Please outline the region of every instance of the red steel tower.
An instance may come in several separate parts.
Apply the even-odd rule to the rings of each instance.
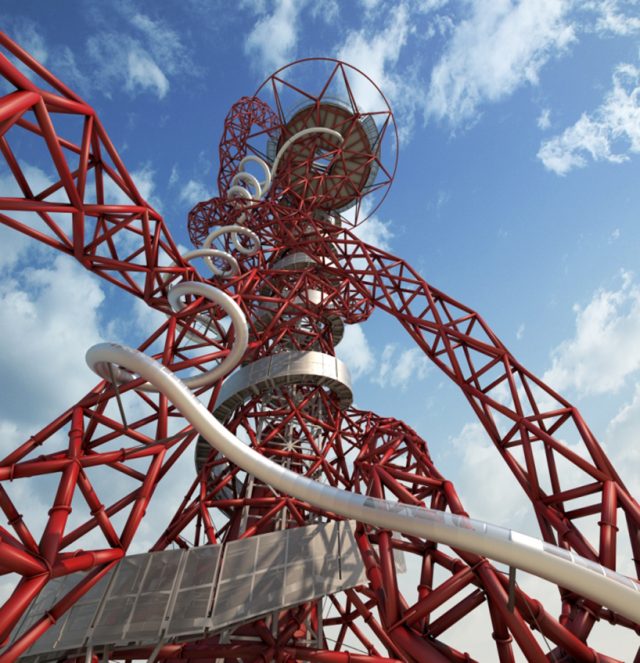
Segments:
[[[233,105],[225,121],[219,154],[218,197],[197,204],[189,215],[189,233],[196,249],[181,256],[162,218],[141,196],[93,109],[5,35],[1,35],[0,72],[11,91],[0,99],[0,150],[15,181],[15,194],[0,197],[1,222],[79,260],[83,266],[167,315],[165,323],[140,347],[184,380],[200,405],[186,404],[150,377],[140,378],[108,360],[94,362],[105,378],[81,400],[0,460],[0,505],[9,525],[0,529],[0,569],[16,581],[0,613],[1,661],[86,658],[239,661],[470,661],[464,642],[451,638],[482,612],[494,661],[616,661],[589,644],[594,625],[601,620],[640,633],[639,584],[616,572],[618,541],[629,547],[638,577],[640,510],[576,408],[521,366],[477,313],[431,286],[404,260],[361,241],[352,229],[381,203],[394,176],[397,153],[396,127],[386,99],[370,79],[345,63],[322,59],[301,61],[274,73],[256,92]],[[403,422],[354,408],[348,368],[334,355],[346,325],[365,321],[376,308],[392,315],[429,359],[457,385],[532,504],[540,529],[540,541],[469,520],[452,483],[438,472],[424,440]],[[179,458],[196,450],[193,484],[146,554],[128,555],[152,499],[159,500]],[[555,579],[563,609],[554,616],[487,557]],[[17,486],[36,477],[51,490],[51,508],[46,516],[31,513]],[[38,149],[51,160],[57,179],[37,188],[24,163]],[[211,446],[222,430],[239,449],[237,458]],[[189,416],[204,404],[216,420],[208,429]],[[207,276],[191,264],[196,258],[205,259]],[[244,464],[245,449],[257,452]]]

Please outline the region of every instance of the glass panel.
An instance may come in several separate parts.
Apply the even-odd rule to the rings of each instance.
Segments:
[[[334,580],[338,582],[340,581],[340,567],[339,560],[336,558],[327,557],[314,560],[315,574],[317,576]]]
[[[149,622],[157,623],[159,626],[162,621],[170,596],[168,592],[155,592],[141,595],[138,599],[131,620],[131,624]]]
[[[310,543],[308,556],[313,557],[323,556],[327,554],[334,556],[338,554],[339,547],[340,527],[340,523],[330,522],[315,527],[311,530],[314,536]]]
[[[57,578],[48,582],[37,597],[32,607],[32,610],[44,611],[50,608],[55,603],[55,599],[59,596],[62,589],[65,578]]]
[[[350,556],[346,558],[342,558],[340,566],[341,570],[341,584],[349,587],[361,584],[366,583],[366,574],[363,562],[360,557]],[[406,564],[404,569],[406,572]]]

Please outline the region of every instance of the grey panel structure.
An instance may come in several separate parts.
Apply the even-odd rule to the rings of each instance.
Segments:
[[[367,582],[365,571],[354,536],[354,524],[350,521],[322,523],[255,536],[221,545],[204,546],[185,550],[169,550],[125,557],[32,646],[21,659],[33,663],[81,654],[89,647],[112,650],[133,646],[151,646],[176,639],[195,639],[282,609]],[[12,639],[22,634],[62,597],[85,577],[85,573],[77,573],[61,579],[55,579],[47,584],[14,632]]]
[[[334,356],[315,351],[290,351],[265,357],[243,367],[235,372],[224,382],[214,414],[221,422],[239,405],[252,395],[257,395],[280,385],[295,384],[310,384],[326,386],[336,394],[342,409],[349,407],[353,399],[350,374],[346,365]]]
[[[317,524],[263,535],[244,540],[229,543],[226,549],[213,608],[213,621],[216,628],[233,624],[244,618],[252,618],[271,611],[309,601],[334,592],[367,582],[364,569],[354,537],[352,525],[348,521]]]
[[[73,585],[73,577],[77,581],[77,574],[73,574],[72,576],[54,579],[49,582],[38,596],[28,613],[26,613],[24,618],[19,626],[16,636],[21,634],[26,631],[38,621],[42,615],[54,605]],[[59,637],[65,619],[64,617],[55,624],[51,626],[35,644],[31,649],[37,651],[46,651],[53,648]]]
[[[179,582],[176,582],[173,600],[166,629],[167,637],[197,633],[203,633],[211,627],[209,616],[212,596],[215,589],[219,565],[223,546],[213,545],[193,548],[183,553],[183,567]]]
[[[150,561],[150,555],[135,555],[122,559],[115,572],[114,578],[102,601],[96,624],[90,637],[95,644],[102,645],[123,640],[136,603],[137,598],[147,566]]]
[[[88,639],[92,625],[99,610],[103,598],[109,588],[114,576],[114,569],[108,573],[85,594],[60,621],[63,625],[59,642],[64,641],[66,648],[81,648]],[[80,573],[70,577],[71,581],[69,588],[78,583],[85,575]],[[40,639],[35,645],[41,645]]]
[[[272,265],[272,269],[295,270],[303,269],[305,268],[314,266],[318,264],[322,264],[322,262],[319,263],[304,252],[297,251],[288,253]]]

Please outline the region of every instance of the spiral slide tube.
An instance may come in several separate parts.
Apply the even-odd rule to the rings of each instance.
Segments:
[[[455,548],[466,550],[529,572],[588,598],[636,622],[640,622],[640,585],[634,581],[566,550],[514,531],[496,527],[483,522],[441,512],[382,500],[324,485],[286,469],[246,445],[220,423],[192,393],[187,386],[168,369],[139,351],[112,343],[101,343],[89,349],[86,356],[88,365],[101,376],[108,376],[110,365],[123,366],[141,376],[167,397],[204,439],[234,464],[280,491],[338,515],[374,526],[440,542]]]
[[[190,294],[204,297],[224,310],[230,318],[236,332],[236,338],[229,354],[214,368],[201,374],[185,378],[182,384],[187,388],[194,389],[205,386],[209,386],[226,375],[234,369],[240,361],[246,350],[248,342],[248,327],[243,313],[231,297],[214,286],[198,282],[181,282],[171,288],[168,294],[169,303],[174,311],[178,311],[183,307],[179,297]],[[106,366],[106,373],[98,373],[106,380],[114,380],[120,384],[127,383],[137,378],[120,366],[111,366],[111,370]],[[158,391],[157,387],[150,381],[137,387],[139,391],[152,392]]]

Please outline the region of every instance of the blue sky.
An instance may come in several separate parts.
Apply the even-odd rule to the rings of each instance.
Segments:
[[[521,362],[578,405],[631,486],[640,489],[640,460],[635,433],[640,425],[640,4],[634,1],[494,0],[315,1],[213,2],[5,2],[0,17],[5,30],[94,106],[142,191],[167,219],[175,239],[187,248],[186,215],[193,204],[216,194],[217,147],[225,114],[238,97],[252,94],[266,75],[290,60],[316,55],[342,58],[371,75],[390,100],[402,136],[397,177],[383,206],[361,229],[363,237],[407,259],[432,284],[479,311]],[[84,350],[97,340],[116,338],[137,346],[151,329],[154,317],[68,260],[5,232],[0,260],[0,296],[5,314],[1,323],[3,389],[0,418],[4,449],[33,433],[95,383],[83,360]],[[341,349],[353,369],[357,405],[406,420],[427,439],[439,468],[455,482],[471,514],[532,532],[527,507],[460,396],[422,358],[395,322],[375,314],[362,328],[350,329]],[[485,474],[501,478],[488,487],[477,482],[480,464]],[[0,194],[10,192],[7,170],[0,170]],[[46,165],[33,162],[34,174],[46,178]]]

